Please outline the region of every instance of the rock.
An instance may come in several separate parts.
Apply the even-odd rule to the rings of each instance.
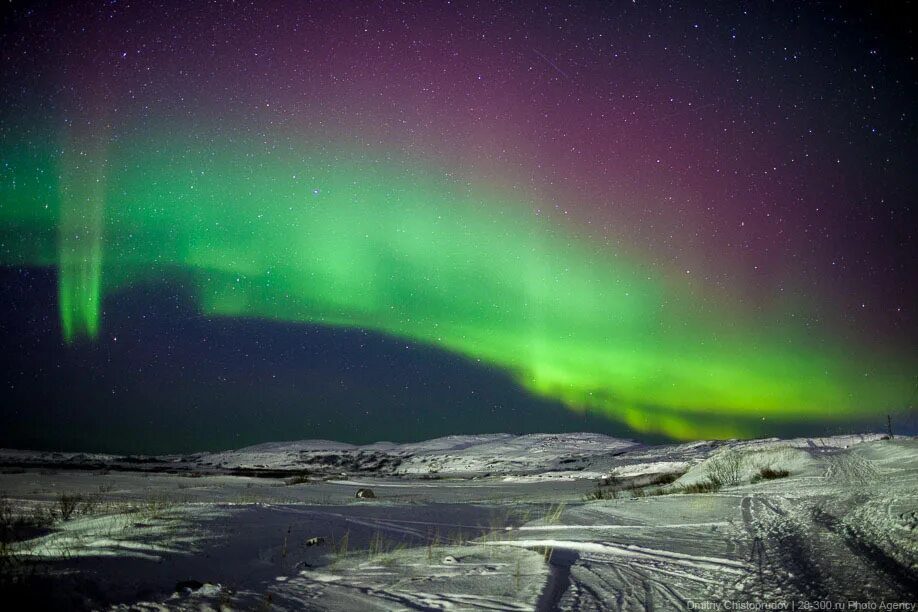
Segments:
[[[372,490],[368,488],[359,488],[356,493],[356,498],[361,499],[372,499],[376,498],[376,497]]]
[[[314,537],[306,540],[305,545],[308,547],[324,544],[325,540],[325,537]]]
[[[453,565],[458,564],[458,561],[454,556],[448,555],[442,559],[442,564],[447,565]]]

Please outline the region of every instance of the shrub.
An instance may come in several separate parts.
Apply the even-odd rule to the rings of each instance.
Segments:
[[[715,492],[721,489],[722,484],[718,481],[712,479],[692,484],[681,487],[678,492],[687,494],[700,493],[706,493]]]
[[[53,513],[40,506],[36,506],[30,510],[15,512],[7,500],[0,499],[0,542],[8,542],[15,541],[24,533],[48,528],[54,523]]]
[[[62,520],[67,521],[73,516],[79,504],[82,500],[81,495],[61,494],[58,498],[58,506],[60,514]]]
[[[609,474],[601,479],[599,484],[602,486],[614,486],[619,485],[622,479],[618,474],[616,469],[612,469]]]
[[[618,490],[613,488],[604,488],[598,485],[595,489],[584,496],[584,501],[604,500],[611,499],[618,499]]]
[[[669,473],[660,474],[653,478],[649,484],[652,485],[665,485],[670,484],[674,482],[685,473],[683,472],[675,472]]]
[[[752,484],[765,480],[771,480],[783,478],[789,476],[789,471],[782,469],[774,469],[770,467],[763,467],[751,480]]]
[[[710,481],[719,483],[720,486],[728,486],[737,484],[741,481],[741,477],[743,458],[739,452],[732,450],[727,450],[708,459],[705,471]]]
[[[0,527],[5,527],[12,524],[14,520],[13,508],[7,500],[0,498]]]

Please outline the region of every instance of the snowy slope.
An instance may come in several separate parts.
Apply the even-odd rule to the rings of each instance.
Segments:
[[[398,444],[382,442],[361,446],[314,440],[264,444],[237,450],[209,454],[200,459],[203,465],[233,469],[244,468],[300,470],[322,472],[380,471],[393,474],[468,475],[490,473],[522,473],[558,467],[566,459],[568,464],[583,463],[592,457],[609,455],[640,447],[638,443],[597,434],[575,433],[571,434],[536,434],[518,436],[507,434],[456,435],[416,443]]]

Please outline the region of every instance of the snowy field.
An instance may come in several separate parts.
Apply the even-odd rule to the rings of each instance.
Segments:
[[[361,447],[326,441],[274,443],[227,452],[186,456],[148,457],[0,451],[0,601],[24,601],[19,609],[198,610],[618,610],[753,609],[756,602],[777,609],[913,609],[918,593],[918,439],[874,435],[648,446],[595,434],[509,435],[454,436],[405,446],[385,442]],[[357,498],[367,488],[374,497]]]

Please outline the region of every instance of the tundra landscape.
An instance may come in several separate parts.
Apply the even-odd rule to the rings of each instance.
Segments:
[[[273,443],[226,452],[154,457],[2,451],[2,589],[4,599],[26,602],[28,609],[181,610],[675,610],[757,602],[799,607],[820,602],[907,605],[918,591],[918,439],[872,435],[714,442],[653,446],[592,434],[493,435],[447,437],[414,444],[379,443],[363,447],[324,441]]]

